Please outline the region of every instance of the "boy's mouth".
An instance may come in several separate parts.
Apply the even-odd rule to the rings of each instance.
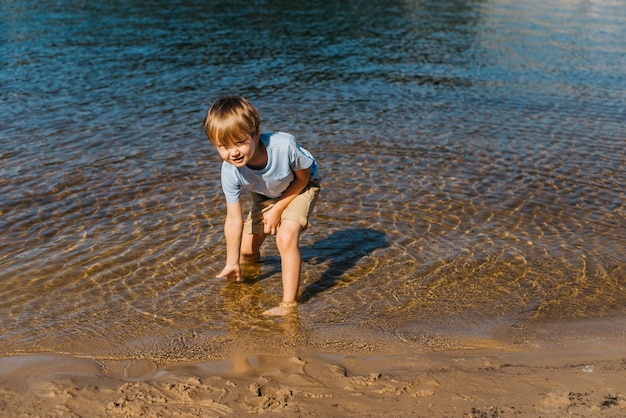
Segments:
[[[243,162],[244,161],[244,157],[242,156],[239,157],[230,159],[233,161],[233,162],[238,164]]]

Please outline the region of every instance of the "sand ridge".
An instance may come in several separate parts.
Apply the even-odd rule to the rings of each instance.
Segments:
[[[499,352],[495,350],[467,350],[409,355],[370,355],[304,354],[299,356],[262,354],[186,364],[159,365],[148,360],[93,360],[60,355],[15,356],[0,359],[0,414],[4,417],[198,417],[219,417],[266,414],[288,417],[313,416],[474,417],[575,416],[626,417],[626,351],[619,349],[570,352]]]

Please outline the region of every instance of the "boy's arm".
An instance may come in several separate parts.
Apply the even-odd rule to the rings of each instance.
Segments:
[[[226,241],[226,264],[224,268],[217,278],[230,277],[234,277],[237,281],[241,281],[240,256],[240,251],[243,226],[242,205],[241,201],[234,203],[226,203],[227,209],[226,219],[224,225],[224,233]]]
[[[263,223],[264,221],[264,232],[267,234],[276,234],[281,218],[283,212],[291,202],[308,184],[310,177],[310,169],[301,169],[303,170],[294,171],[294,179],[287,188],[281,197],[277,201],[271,210],[265,213]]]

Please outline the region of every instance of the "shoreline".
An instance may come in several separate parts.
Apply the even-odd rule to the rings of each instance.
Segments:
[[[165,416],[191,417],[200,416],[214,417],[255,415],[273,412],[286,417],[315,416],[441,416],[462,417],[555,416],[585,416],[616,417],[626,415],[626,351],[624,346],[590,348],[528,349],[514,351],[505,347],[489,347],[406,354],[367,354],[313,353],[244,355],[227,359],[164,364],[142,359],[93,359],[60,354],[35,354],[0,357],[0,414],[4,417],[40,416],[47,417],[78,416],[100,417]]]

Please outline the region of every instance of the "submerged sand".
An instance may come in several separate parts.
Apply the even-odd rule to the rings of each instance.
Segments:
[[[569,416],[614,417],[626,416],[626,352],[625,348],[516,352],[498,347],[477,348],[401,355],[347,355],[316,353],[304,353],[300,355],[250,355],[234,358],[184,364],[160,364],[144,359],[114,360],[81,358],[55,354],[15,356],[0,359],[0,417],[221,417],[266,414],[287,417],[313,416],[334,417],[390,416],[395,417],[557,417]]]

